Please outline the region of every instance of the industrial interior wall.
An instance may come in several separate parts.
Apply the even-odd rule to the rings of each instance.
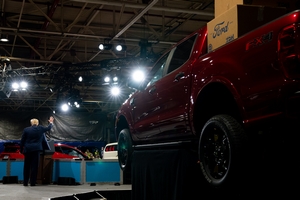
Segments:
[[[44,112],[1,112],[0,119],[0,140],[17,140],[21,139],[22,132],[25,127],[30,126],[30,119],[35,118],[39,120],[40,125],[47,126],[48,124],[48,119],[51,115],[55,117],[54,125],[51,131],[46,133],[47,138],[57,141],[86,141],[90,140],[97,141],[102,141],[106,139],[107,135],[106,136],[107,129],[112,127],[107,127],[107,120],[107,114],[103,112],[95,113],[80,113],[70,111],[72,112],[55,114]]]

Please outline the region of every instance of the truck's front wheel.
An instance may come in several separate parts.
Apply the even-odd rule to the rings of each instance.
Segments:
[[[122,129],[118,137],[118,149],[117,147],[118,153],[118,159],[120,167],[123,170],[130,170],[131,164],[131,155],[133,150],[132,146],[132,142],[130,134],[128,129]]]
[[[238,177],[242,177],[241,173],[244,172],[245,168],[244,162],[246,157],[246,144],[247,142],[246,135],[242,127],[235,119],[230,116],[226,115],[216,115],[208,120],[204,126],[201,133],[199,141],[199,145],[198,150],[201,170],[205,178],[209,184],[215,187],[221,187],[227,184],[234,183]]]

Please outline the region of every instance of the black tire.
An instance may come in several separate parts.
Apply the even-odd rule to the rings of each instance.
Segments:
[[[126,171],[130,171],[131,163],[131,157],[133,149],[132,146],[132,141],[129,130],[127,129],[123,129],[120,133],[118,139],[118,149],[117,147],[118,153],[118,159],[120,167],[123,171],[128,170]]]
[[[247,155],[247,138],[245,132],[242,127],[235,119],[230,116],[226,115],[217,115],[208,120],[204,126],[201,133],[199,141],[198,151],[200,163],[201,171],[208,183],[212,186],[216,188],[223,188],[226,186],[237,186],[231,184],[236,183],[240,184],[242,183],[241,179],[245,178],[245,174],[247,171],[245,168],[245,163]]]

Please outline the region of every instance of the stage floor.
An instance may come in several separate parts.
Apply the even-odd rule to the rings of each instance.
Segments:
[[[4,184],[0,183],[1,184],[0,189],[0,200],[33,200],[70,199],[77,199],[72,196],[75,194],[79,194],[79,196],[84,196],[84,194],[88,194],[97,191],[101,195],[106,198],[112,200],[122,199],[123,200],[130,200],[131,190],[131,185],[122,184],[118,185],[110,184],[96,184],[94,187],[89,184],[77,185],[56,185],[52,184],[48,185],[37,185],[33,187],[29,186],[26,187],[21,184]],[[106,196],[114,196],[117,198],[109,198]],[[118,196],[122,196],[122,198],[118,198]],[[118,195],[119,192],[122,195]],[[71,198],[67,198],[71,196]]]

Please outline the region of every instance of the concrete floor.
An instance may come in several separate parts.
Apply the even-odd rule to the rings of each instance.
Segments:
[[[82,197],[84,193],[90,193],[96,191],[101,195],[109,200],[115,200],[111,198],[110,199],[106,196],[104,196],[110,192],[115,193],[122,192],[126,191],[128,195],[131,190],[131,185],[97,184],[94,187],[89,184],[77,185],[68,186],[70,185],[38,185],[33,187],[29,186],[26,187],[21,184],[4,184],[0,183],[0,199],[3,200],[40,200],[63,199],[69,199],[67,198],[56,198],[59,197],[66,197],[71,196],[74,194],[81,194]],[[73,196],[72,199],[77,200]]]

